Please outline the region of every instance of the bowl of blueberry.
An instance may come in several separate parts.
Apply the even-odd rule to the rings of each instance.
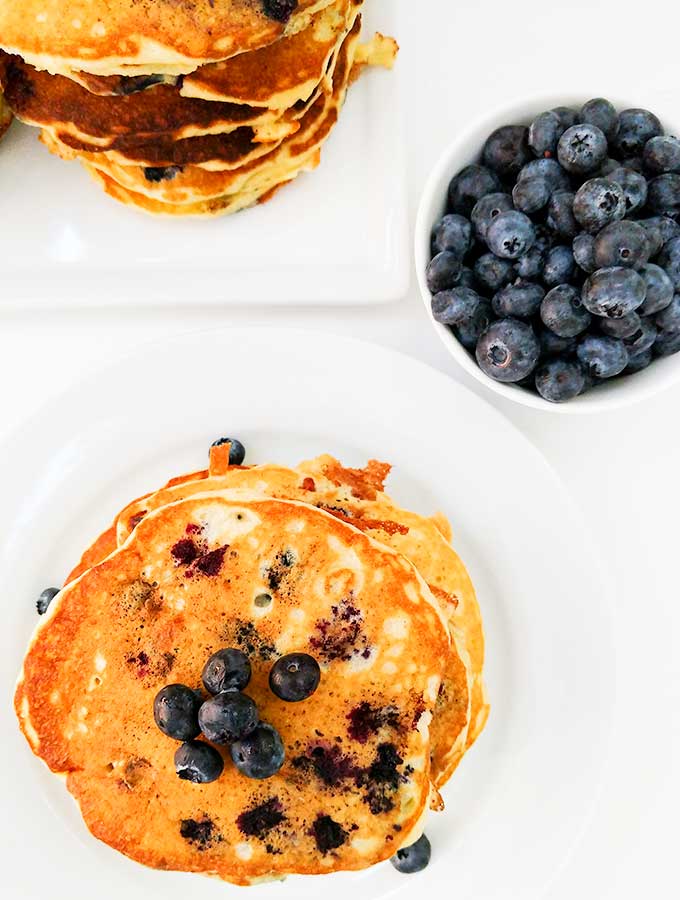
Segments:
[[[680,277],[680,139],[670,134],[654,111],[598,98],[565,103],[563,98],[506,109],[461,134],[446,151],[429,180],[421,202],[416,229],[416,266],[422,294],[432,322],[447,348],[469,373],[503,396],[532,407],[578,413],[600,411],[642,399],[680,380]]]

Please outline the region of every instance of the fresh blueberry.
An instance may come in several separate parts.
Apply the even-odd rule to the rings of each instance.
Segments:
[[[612,319],[601,317],[598,320],[599,327],[603,334],[612,337],[623,339],[631,337],[639,331],[641,327],[641,318],[637,312],[631,312],[626,315],[617,319]]]
[[[568,338],[562,337],[556,334],[548,328],[541,328],[539,338],[541,350],[541,357],[551,357],[575,352],[577,344],[576,338]]]
[[[593,235],[584,232],[578,235],[574,238],[572,247],[574,258],[579,267],[585,272],[590,274],[597,269],[597,265],[595,261],[595,239]]]
[[[557,245],[547,253],[544,267],[543,280],[546,286],[550,288],[570,281],[574,274],[575,270],[575,259],[571,248],[561,245]]]
[[[578,190],[575,196],[573,207],[574,217],[583,228],[594,235],[610,223],[624,218],[626,211],[625,195],[622,189],[616,182],[602,178],[595,178],[586,181]]]
[[[432,299],[431,307],[434,319],[441,324],[450,325],[461,325],[468,322],[472,319],[481,300],[479,294],[471,288],[458,286],[450,290],[438,293]]]
[[[435,254],[445,251],[453,252],[461,261],[471,247],[472,239],[472,227],[469,219],[457,214],[446,214],[436,224],[433,231],[432,242]]]
[[[553,191],[558,190],[568,190],[571,184],[570,179],[568,174],[555,159],[547,158],[530,161],[523,167],[518,176],[517,181],[521,181],[533,177],[541,177],[545,178]]]
[[[574,109],[564,106],[561,106],[553,108],[552,112],[557,115],[561,125],[565,131],[569,128],[575,126],[579,120],[579,113]]]
[[[484,197],[477,202],[471,213],[471,220],[474,227],[476,236],[482,241],[486,240],[488,228],[491,223],[499,214],[513,209],[513,202],[511,196],[507,194],[495,192]]]
[[[680,141],[676,136],[660,135],[652,138],[646,143],[643,154],[643,159],[645,166],[649,171],[659,174],[680,172]]]
[[[655,317],[655,322],[660,330],[667,333],[676,332],[680,332],[680,294],[675,294],[670,304]]]
[[[43,590],[36,601],[36,608],[39,615],[44,615],[54,598],[59,592],[58,588],[51,587]]]
[[[661,331],[658,336],[653,348],[654,355],[661,357],[670,356],[680,351],[680,332],[675,332]]]
[[[673,283],[664,269],[657,265],[651,263],[641,267],[639,272],[646,285],[646,299],[639,309],[640,315],[653,315],[668,307],[673,299],[674,291]]]
[[[680,290],[680,235],[666,242],[658,256],[657,262],[661,267],[665,269],[671,280],[676,291]]]
[[[458,287],[463,287],[474,288],[476,283],[473,270],[466,266],[463,265],[457,286]]]
[[[658,176],[649,183],[648,192],[648,207],[656,213],[667,215],[676,215],[680,210],[680,174],[674,173],[669,173]]]
[[[300,702],[311,696],[316,690],[319,684],[321,675],[319,664],[312,656],[304,653],[290,653],[278,659],[271,668],[269,676],[269,685],[272,692],[282,700],[289,702]]]
[[[590,276],[583,287],[582,298],[584,306],[593,314],[610,318],[620,318],[639,308],[645,300],[646,292],[646,286],[644,281],[638,273],[630,269],[619,267],[611,267],[598,270]]]
[[[249,778],[256,779],[266,779],[277,773],[282,766],[285,758],[285,751],[283,743],[277,731],[270,725],[266,723],[261,724],[248,736],[232,744],[231,753],[234,764],[240,773]]]
[[[599,128],[608,140],[613,139],[618,131],[619,124],[618,115],[615,107],[607,100],[603,98],[595,98],[585,103],[580,112],[579,117],[579,122],[590,124]]]
[[[593,375],[598,378],[609,378],[619,374],[624,370],[628,362],[628,352],[622,340],[605,336],[587,335],[580,342],[577,349],[577,356],[582,365]]]
[[[431,846],[429,841],[424,833],[415,843],[407,847],[400,849],[390,860],[393,867],[399,872],[403,874],[413,874],[421,871],[427,867],[431,858]]]
[[[182,744],[176,751],[174,756],[175,770],[180,779],[197,784],[205,784],[214,782],[220,777],[224,768],[224,762],[220,753],[213,747],[206,743],[197,741],[191,741]]]
[[[538,392],[544,399],[553,402],[564,402],[572,399],[580,394],[586,385],[583,370],[578,362],[557,358],[544,363],[537,369],[535,377],[535,385]]]
[[[449,210],[454,213],[458,213],[468,217],[478,200],[490,193],[501,191],[500,182],[496,174],[489,169],[479,165],[469,165],[460,172],[452,179],[448,190]]]
[[[493,297],[492,306],[494,311],[498,317],[508,317],[529,318],[537,313],[545,293],[544,289],[540,285],[529,282],[518,281],[513,284],[504,287]]]
[[[612,142],[614,148],[620,157],[631,157],[641,155],[648,140],[655,136],[663,134],[663,129],[660,121],[655,115],[644,109],[633,108],[622,111],[619,115],[619,129]]]
[[[555,156],[558,141],[565,129],[558,115],[552,111],[542,113],[535,118],[529,127],[528,143],[535,156],[541,158]]]
[[[543,272],[545,257],[545,252],[534,244],[530,250],[516,261],[516,270],[519,277],[528,280],[541,277]]]
[[[493,316],[491,305],[488,301],[482,300],[477,306],[471,319],[454,328],[454,332],[460,343],[471,352],[475,351],[479,338],[484,331],[488,328],[494,317]]]
[[[528,129],[523,126],[508,125],[496,129],[488,138],[483,147],[482,156],[485,165],[502,177],[509,177],[516,176],[524,164],[530,159],[531,155],[527,141]]]
[[[512,198],[515,208],[527,214],[533,214],[544,208],[548,204],[553,190],[546,178],[542,176],[534,176],[517,182],[512,191]]]
[[[598,174],[603,177],[608,177],[610,173],[621,167],[621,162],[610,157],[607,157],[601,166]]]
[[[656,340],[658,333],[658,329],[650,318],[641,318],[640,327],[634,334],[623,340],[629,353],[634,355],[647,350],[651,349]]]
[[[621,166],[640,174],[644,174],[644,164],[641,156],[630,156],[621,160]]]
[[[571,338],[580,334],[588,328],[591,322],[591,314],[583,307],[579,291],[576,287],[566,284],[562,284],[555,287],[547,293],[540,307],[540,316],[544,325],[561,338]]]
[[[215,447],[230,444],[229,459],[229,465],[238,466],[242,465],[244,461],[246,453],[244,445],[238,439],[227,437],[223,437],[213,442],[212,446]]]
[[[479,257],[474,266],[474,271],[475,277],[480,286],[491,293],[494,293],[506,284],[510,283],[515,277],[515,267],[510,261],[500,259],[491,253],[487,253]]]
[[[245,654],[241,650],[228,648],[217,651],[211,656],[205,665],[202,672],[202,681],[206,690],[213,695],[230,690],[243,690],[249,683],[251,676],[251,665]]]
[[[228,691],[210,698],[201,705],[198,715],[198,719],[201,730],[206,738],[210,741],[217,744],[225,744],[230,743],[248,735],[258,726],[259,717],[256,705],[252,699],[239,691]]]
[[[572,192],[564,190],[557,190],[552,194],[548,209],[547,225],[561,238],[570,240],[575,237],[579,230],[573,211],[575,196]]]
[[[506,211],[495,217],[489,226],[487,233],[487,244],[492,253],[503,259],[517,259],[526,253],[531,247],[535,240],[535,231],[534,226],[530,219],[522,213],[515,211]]]
[[[449,289],[456,285],[461,274],[462,266],[460,259],[456,254],[449,251],[442,251],[433,257],[427,267],[426,272],[427,285],[431,293],[435,294],[441,291]]]
[[[159,691],[155,697],[153,707],[154,719],[159,729],[167,736],[180,741],[189,741],[198,736],[201,730],[199,725],[198,716],[203,699],[192,689],[182,684],[172,684],[166,686]]]
[[[559,139],[557,151],[559,162],[566,171],[572,174],[583,175],[595,172],[602,164],[607,157],[607,139],[599,127],[590,124],[584,123],[569,127]]]
[[[628,220],[612,222],[602,229],[596,237],[594,247],[596,264],[598,268],[605,268],[615,266],[619,266],[636,269],[645,264],[649,258],[649,247],[645,230],[636,222]]]
[[[535,367],[539,357],[540,349],[536,336],[529,325],[516,319],[509,318],[492,323],[480,337],[475,351],[478,364],[484,373],[498,381],[510,383],[519,381],[528,375]]]
[[[621,166],[617,166],[606,175],[607,179],[615,182],[620,186],[623,191],[626,205],[626,214],[630,214],[635,211],[644,207],[647,201],[648,191],[647,180],[639,173],[633,170]]]
[[[652,258],[658,254],[664,245],[674,238],[680,236],[680,226],[672,218],[665,216],[657,216],[649,218],[638,220],[639,224],[644,227],[647,233],[650,246],[650,255]]]
[[[641,371],[649,366],[653,360],[653,352],[651,348],[640,353],[632,354],[629,353],[629,360],[625,370],[624,370],[626,374],[632,374]]]

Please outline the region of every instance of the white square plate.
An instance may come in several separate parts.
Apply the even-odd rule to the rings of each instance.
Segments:
[[[323,152],[321,165],[315,172],[303,175],[265,205],[222,219],[158,219],[115,203],[78,164],[62,162],[37,141],[37,129],[15,124],[0,148],[0,193],[3,209],[0,238],[3,254],[3,288],[0,301],[4,306],[68,307],[206,305],[233,303],[302,304],[383,303],[403,296],[408,287],[410,261],[404,163],[401,146],[397,64],[395,72],[369,71],[352,87],[338,125]],[[386,0],[370,0],[364,11],[364,36],[378,30],[399,37],[395,4]]]

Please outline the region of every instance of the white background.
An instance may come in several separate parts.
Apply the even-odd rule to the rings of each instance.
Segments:
[[[575,418],[531,411],[499,399],[470,380],[448,356],[433,333],[414,285],[400,302],[383,307],[334,310],[248,308],[246,295],[243,308],[200,309],[200,279],[190,307],[167,311],[3,313],[0,322],[1,437],[51,397],[101,364],[148,341],[183,331],[252,323],[307,326],[374,340],[409,353],[449,373],[499,408],[542,450],[568,485],[590,526],[611,576],[617,613],[617,641],[622,661],[612,759],[597,811],[567,867],[549,894],[550,899],[678,897],[677,849],[680,794],[680,592],[678,582],[680,491],[679,439],[680,386],[640,406],[593,418]],[[402,6],[400,74],[411,222],[422,186],[434,161],[459,128],[492,107],[536,93],[630,96],[631,102],[668,107],[677,96],[680,79],[676,17],[669,3],[596,0],[494,2],[435,0],[393,0]],[[535,505],[536,529],[552,512],[528,490],[526,503]],[[11,210],[4,209],[0,229],[0,260],[3,230],[12,228]],[[565,628],[588,628],[588,622],[572,622],[564,609]],[[234,373],[238,390],[247,384],[247,372]],[[498,466],[503,467],[503,446],[497,447]],[[527,535],[527,565],[531,559],[531,535]],[[455,891],[455,859],[452,863],[451,886]]]

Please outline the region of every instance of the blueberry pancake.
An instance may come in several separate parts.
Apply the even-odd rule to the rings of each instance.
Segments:
[[[436,599],[410,562],[352,525],[308,504],[214,492],[182,499],[145,515],[123,546],[62,590],[45,615],[28,651],[15,697],[16,711],[28,743],[53,771],[63,775],[92,833],[116,849],[151,867],[206,873],[240,884],[292,873],[318,874],[348,869],[362,869],[387,858],[420,836],[431,793],[429,728],[449,650],[449,632]],[[244,759],[266,766],[272,759],[249,757],[245,739],[227,745],[208,731],[205,661],[224,647],[239,649],[249,665],[248,701],[259,717],[258,734],[280,734],[281,758],[268,776],[244,775]],[[159,690],[180,683],[200,707],[199,720],[205,737],[183,745],[167,736],[168,722],[156,717]],[[300,703],[281,699],[281,685],[271,676],[278,659],[297,652],[315,659],[320,672],[317,689]],[[199,783],[188,782],[185,755],[192,752],[212,757],[215,769]],[[212,700],[233,703],[228,688]]]

